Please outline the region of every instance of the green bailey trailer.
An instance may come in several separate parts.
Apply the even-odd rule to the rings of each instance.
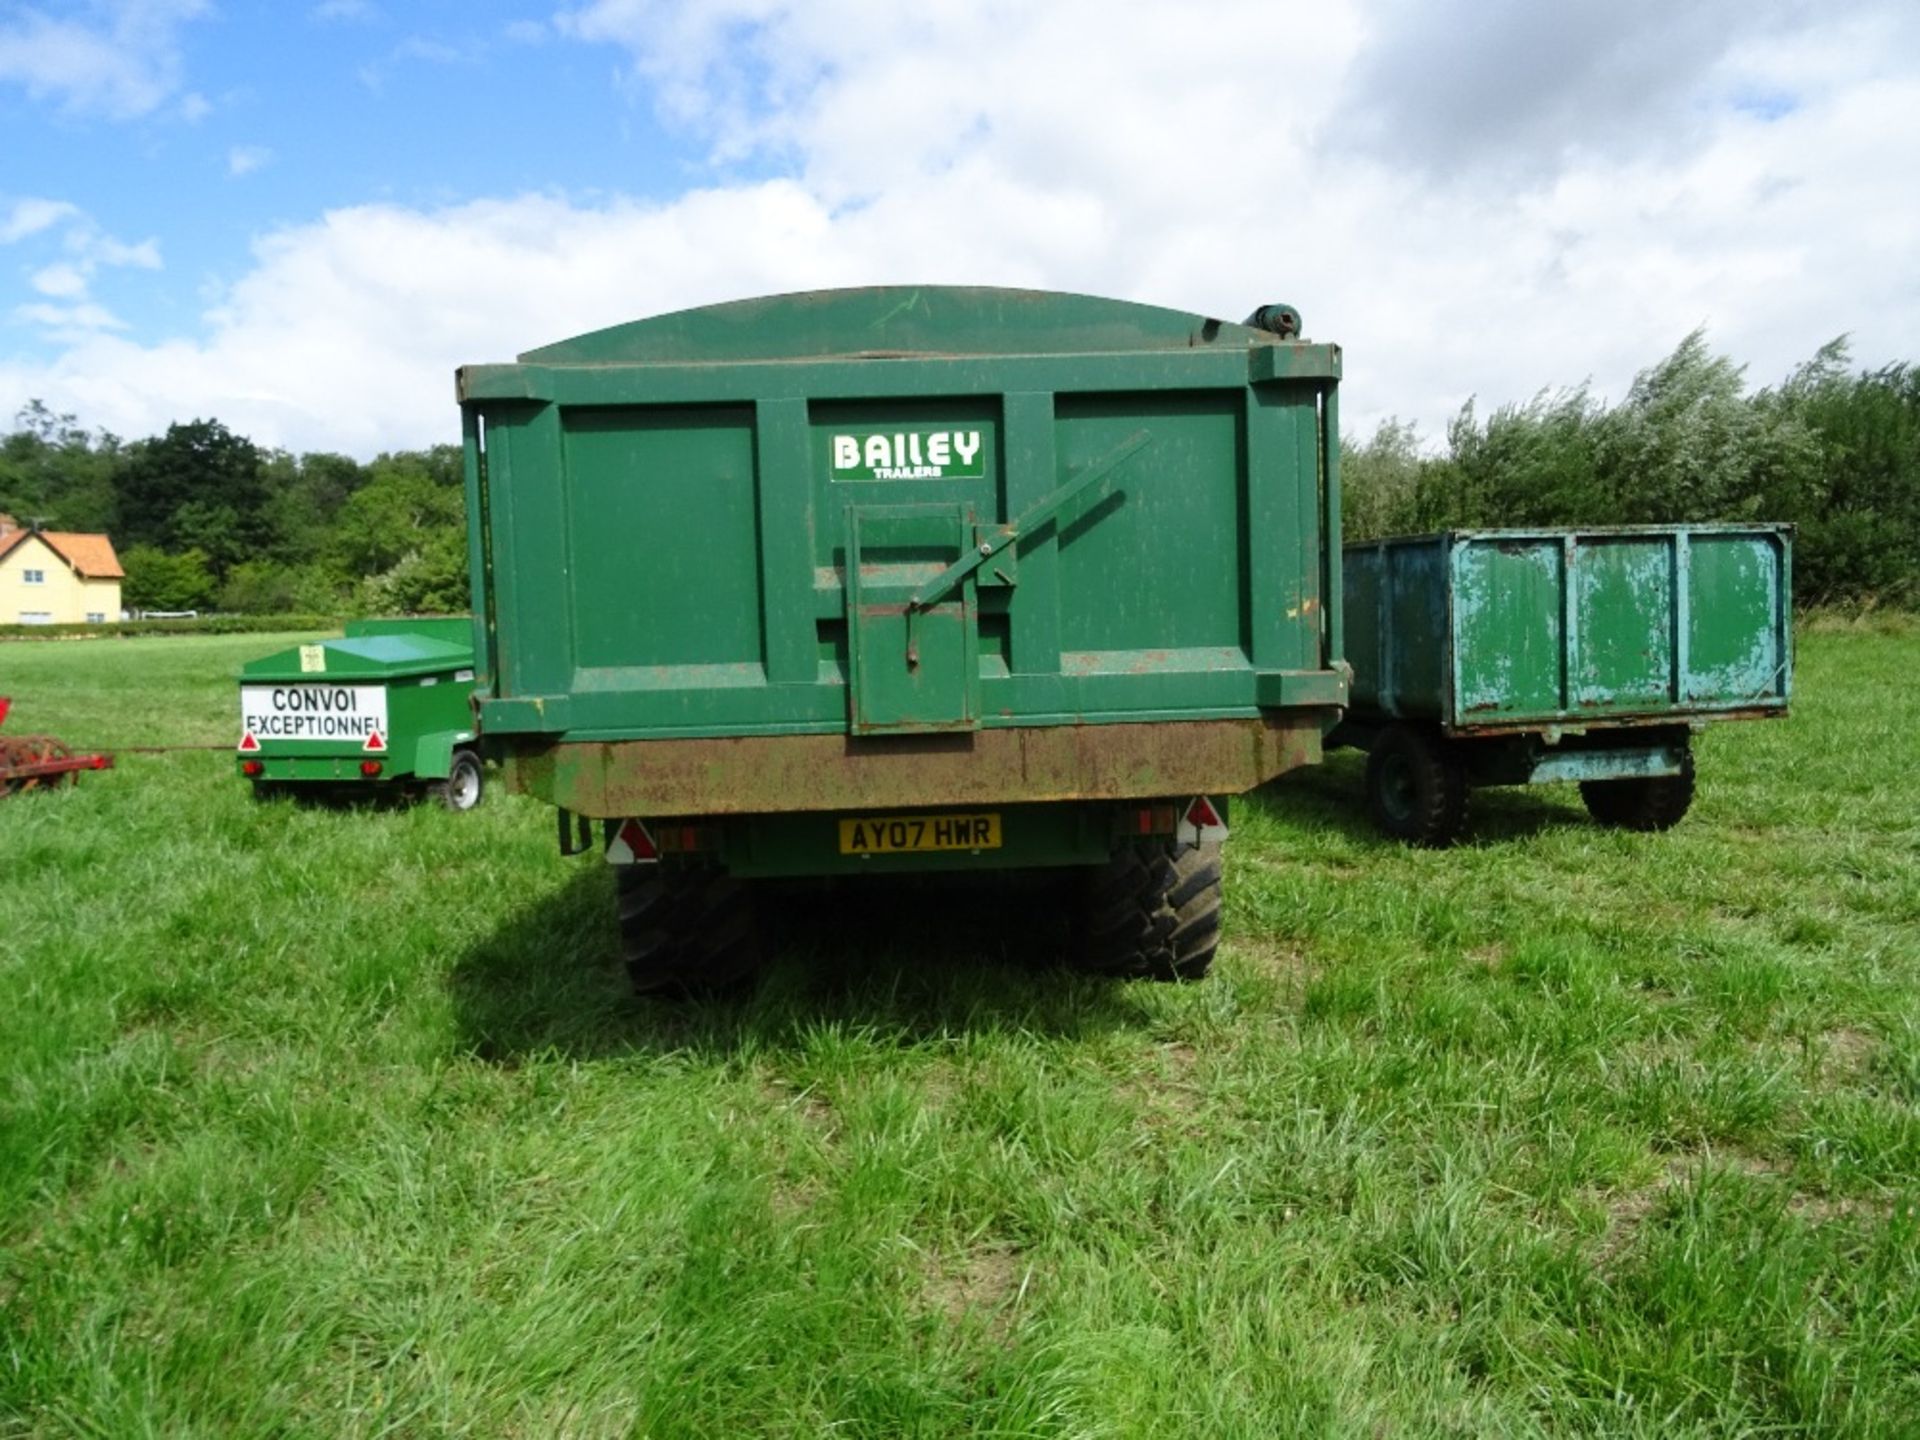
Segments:
[[[1092,971],[1180,980],[1204,974],[1215,952],[1228,798],[1316,758],[1346,696],[1339,623],[1337,347],[1305,341],[1290,307],[1264,306],[1242,323],[1068,294],[939,287],[826,291],[716,305],[619,326],[461,372],[483,735],[513,787],[556,806],[563,850],[597,845],[618,868],[618,916],[628,970],[643,991],[730,982],[755,964],[755,890],[768,878],[1051,868],[1078,891],[1075,960]]]
[[[240,675],[241,731],[235,766],[261,796],[291,791],[314,793],[431,793],[454,811],[478,805],[484,787],[471,703],[474,686],[473,622],[467,616],[350,620],[343,637],[294,646],[244,665]]]
[[[1352,673],[1351,709],[1328,743],[1366,749],[1369,812],[1384,832],[1417,844],[1447,845],[1463,832],[1471,787],[1576,781],[1595,820],[1640,831],[1666,829],[1683,818],[1695,793],[1691,733],[1710,721],[1785,715],[1791,691],[1791,529],[1782,525],[1709,525],[1464,531],[1354,543],[1345,547],[1346,646]]]

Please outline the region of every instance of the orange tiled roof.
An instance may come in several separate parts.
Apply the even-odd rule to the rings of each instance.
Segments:
[[[0,559],[32,535],[37,534],[84,579],[124,578],[124,573],[109,538],[105,534],[23,530],[10,533],[0,540]]]

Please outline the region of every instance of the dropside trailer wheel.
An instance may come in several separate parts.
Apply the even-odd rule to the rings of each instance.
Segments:
[[[1580,785],[1581,796],[1592,818],[1603,825],[1645,832],[1665,831],[1678,823],[1688,811],[1695,795],[1695,765],[1690,749],[1684,755],[1680,772],[1674,775],[1606,781],[1583,781]]]
[[[1440,849],[1453,843],[1466,827],[1469,787],[1463,761],[1442,737],[1408,724],[1394,724],[1381,733],[1369,755],[1366,778],[1370,816],[1382,832],[1407,843]]]
[[[750,889],[744,883],[716,869],[668,867],[650,864],[622,866],[617,869],[618,917],[623,958],[636,994],[680,997],[726,990],[747,981],[758,970],[761,958],[759,937]]]
[[[483,769],[478,758],[471,750],[454,751],[448,777],[430,786],[429,791],[446,809],[456,812],[467,812],[479,805],[484,789]]]
[[[1070,958],[1073,967],[1086,973],[1163,981],[1199,980],[1208,973],[1218,946],[1221,903],[1221,861],[1218,843],[1178,850],[1125,847],[1103,866],[1091,868],[1082,875],[1076,931]]]

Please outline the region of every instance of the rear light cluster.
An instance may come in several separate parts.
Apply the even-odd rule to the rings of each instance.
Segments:
[[[1179,807],[1168,802],[1130,808],[1122,811],[1122,829],[1125,834],[1143,836],[1174,834],[1178,827]]]
[[[656,847],[660,853],[695,853],[713,848],[713,839],[708,827],[669,824],[656,824],[652,832]]]
[[[360,763],[360,772],[364,777],[371,778],[379,776],[383,769],[383,763],[377,760],[365,760]]]
[[[241,770],[243,775],[250,778],[256,778],[264,773],[264,764],[256,759],[248,759],[241,762]]]

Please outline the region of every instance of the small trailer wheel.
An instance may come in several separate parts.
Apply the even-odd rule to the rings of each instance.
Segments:
[[[431,786],[431,792],[449,811],[462,812],[471,810],[479,804],[484,790],[483,770],[478,758],[472,751],[463,749],[453,752],[449,774],[446,779]]]
[[[1443,738],[1407,724],[1394,724],[1382,732],[1369,754],[1366,777],[1370,814],[1376,826],[1387,835],[1407,843],[1441,849],[1453,843],[1465,829],[1470,788],[1461,758]]]
[[[1674,775],[1605,781],[1582,781],[1580,794],[1593,819],[1603,825],[1643,832],[1661,832],[1673,827],[1687,814],[1695,794],[1695,765],[1690,748],[1684,755],[1680,772]]]

